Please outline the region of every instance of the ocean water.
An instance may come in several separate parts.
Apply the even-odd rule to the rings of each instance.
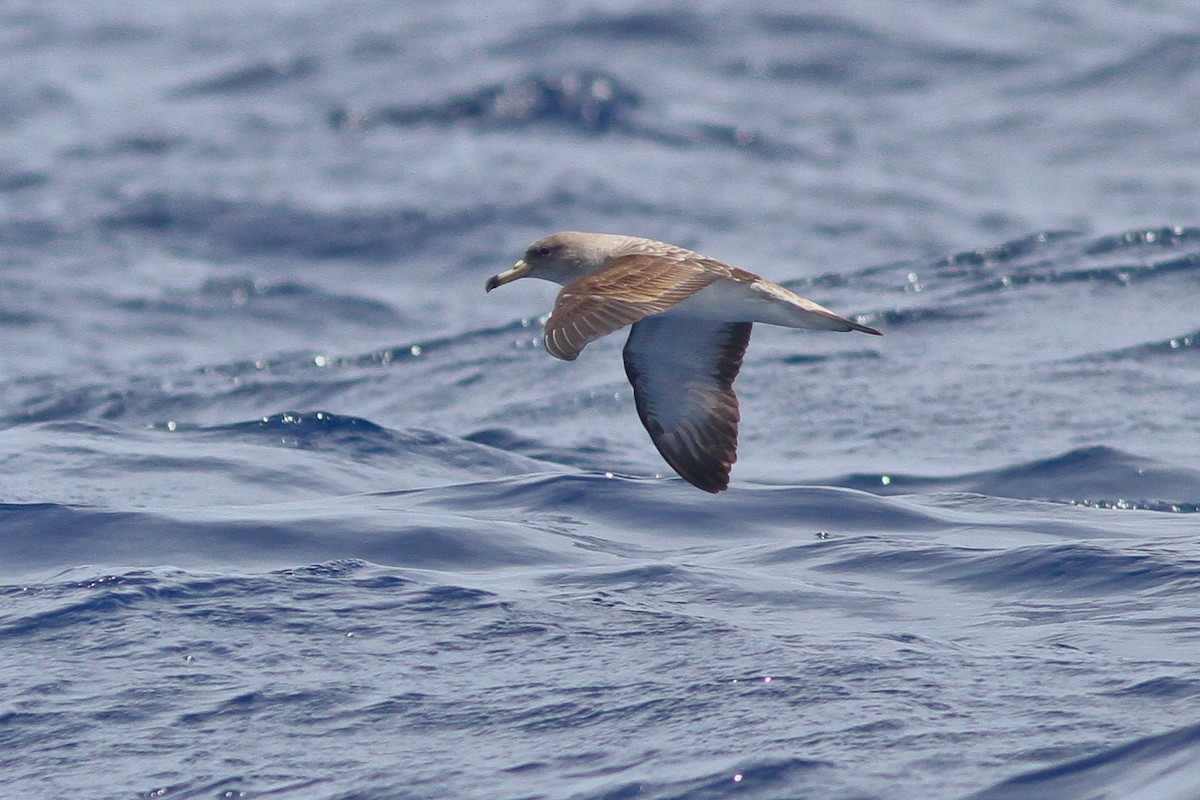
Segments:
[[[0,392],[0,772],[6,796],[36,798],[718,798],[1182,800],[1200,798],[1200,134],[1200,10],[1181,0],[746,2],[293,2],[15,2],[0,6]],[[556,286],[525,280],[484,295],[483,280],[511,265],[531,240],[560,228],[620,232],[673,241],[754,271],[885,332],[882,338],[757,327],[738,385],[744,423],[730,491],[709,497],[671,474],[640,427],[620,361],[621,335],[595,343],[573,364],[550,358],[539,338]]]

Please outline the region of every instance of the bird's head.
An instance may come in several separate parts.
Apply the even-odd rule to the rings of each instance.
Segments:
[[[524,277],[540,278],[564,285],[574,280],[602,269],[614,253],[615,245],[628,237],[566,231],[549,235],[538,240],[527,248],[522,259],[511,268],[488,279],[484,288],[488,292],[499,286]]]

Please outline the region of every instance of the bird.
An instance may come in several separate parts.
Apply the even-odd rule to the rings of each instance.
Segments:
[[[527,276],[552,281],[563,287],[545,324],[544,343],[551,356],[572,362],[589,343],[631,325],[622,356],[640,419],[666,464],[692,485],[712,494],[727,490],[736,453],[740,409],[733,385],[741,367],[754,322],[827,331],[855,331],[882,336],[880,331],[845,318],[767,279],[688,249],[654,240],[627,235],[563,231],[533,241],[513,267],[487,279],[485,292]]]

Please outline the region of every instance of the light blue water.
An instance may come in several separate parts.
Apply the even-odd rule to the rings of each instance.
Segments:
[[[149,3],[14,3],[0,9],[0,333],[0,775],[12,796],[378,798],[1199,798],[1200,680],[1200,227],[1200,140],[1192,100],[1200,89],[1200,14],[1187,3],[751,3],[625,4]],[[757,328],[739,380],[743,434],[730,492],[709,497],[671,475],[638,423],[615,335],[568,364],[547,356],[539,338],[555,287],[524,281],[484,296],[483,280],[510,265],[531,240],[557,229],[616,231],[673,241],[748,268],[885,331],[883,339]]]

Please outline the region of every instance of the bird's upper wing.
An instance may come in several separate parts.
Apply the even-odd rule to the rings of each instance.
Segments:
[[[600,272],[572,281],[561,290],[545,327],[545,346],[553,356],[566,360],[574,360],[588,343],[653,314],[665,311],[722,277],[722,273],[707,268],[694,259],[640,255],[631,255],[616,258],[611,265]]]
[[[646,318],[634,324],[623,353],[626,371],[633,388],[638,413],[652,440],[667,463],[687,481],[713,494],[727,488],[731,466],[735,461],[740,407],[731,385],[739,372],[752,329],[751,322],[720,322],[668,316]]]

